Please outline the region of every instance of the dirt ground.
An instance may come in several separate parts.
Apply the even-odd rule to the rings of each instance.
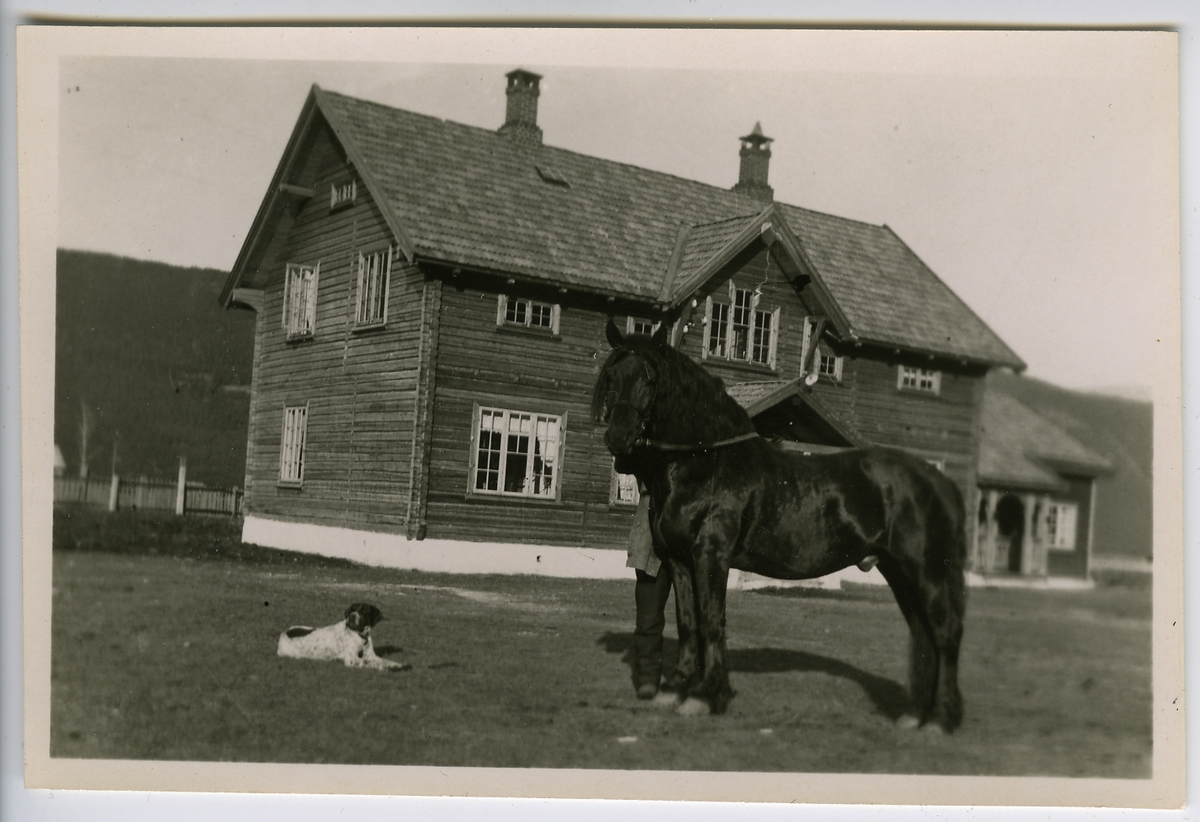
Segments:
[[[966,721],[953,737],[900,730],[891,722],[904,708],[905,628],[887,590],[858,589],[840,594],[730,592],[728,619],[734,699],[726,716],[686,719],[635,700],[631,680],[632,583],[519,577],[438,575],[364,568],[246,547],[234,550],[218,535],[197,551],[179,534],[130,532],[119,547],[56,527],[52,641],[51,755],[65,757],[571,768],[1147,777],[1151,751],[1150,591],[1143,586],[1102,586],[1087,592],[971,590],[962,661]],[[383,673],[276,657],[277,634],[292,624],[331,624],[354,601],[373,601],[387,617],[374,634],[380,655],[413,664],[409,672]]]

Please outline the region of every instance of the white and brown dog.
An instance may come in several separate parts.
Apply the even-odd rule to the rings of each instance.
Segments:
[[[285,657],[327,661],[340,660],[348,667],[364,667],[379,670],[402,670],[410,668],[408,664],[394,662],[377,656],[374,650],[371,637],[371,628],[384,619],[379,609],[372,604],[354,603],[346,610],[344,621],[317,629],[306,626],[293,626],[280,635],[277,648],[278,655]]]

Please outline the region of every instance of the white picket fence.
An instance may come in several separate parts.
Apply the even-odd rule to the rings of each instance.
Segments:
[[[54,477],[54,503],[80,503],[126,510],[177,510],[178,494],[178,482],[144,477],[130,478],[117,476],[100,479],[91,478],[87,479]],[[244,494],[237,486],[228,489],[214,488],[201,483],[185,482],[183,512],[189,514],[219,514],[234,516],[241,513]],[[114,481],[116,485],[115,500],[113,494]]]

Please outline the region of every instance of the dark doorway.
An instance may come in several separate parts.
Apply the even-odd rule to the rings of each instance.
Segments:
[[[1007,544],[1007,571],[1021,573],[1021,568],[1025,518],[1024,513],[1024,505],[1020,498],[1012,494],[1006,494],[997,505],[995,515],[998,534],[998,549]],[[998,558],[1004,555],[998,550]]]

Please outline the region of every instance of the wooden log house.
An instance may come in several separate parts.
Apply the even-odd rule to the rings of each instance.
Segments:
[[[1024,369],[1024,363],[889,229],[776,202],[767,178],[772,144],[758,125],[740,141],[740,178],[729,190],[545,145],[537,121],[540,76],[520,69],[507,74],[507,122],[492,132],[341,95],[313,86],[220,299],[226,305],[258,311],[245,479],[246,537],[264,543],[360,556],[358,545],[408,555],[423,543],[470,559],[427,564],[431,569],[496,570],[490,558],[524,551],[514,570],[554,573],[538,565],[552,556],[622,561],[637,491],[616,473],[588,409],[591,387],[608,348],[603,329],[610,316],[633,332],[668,323],[674,343],[720,376],[763,433],[804,452],[871,443],[907,448],[934,463],[958,483],[971,511],[976,507],[983,378],[991,368]]]

